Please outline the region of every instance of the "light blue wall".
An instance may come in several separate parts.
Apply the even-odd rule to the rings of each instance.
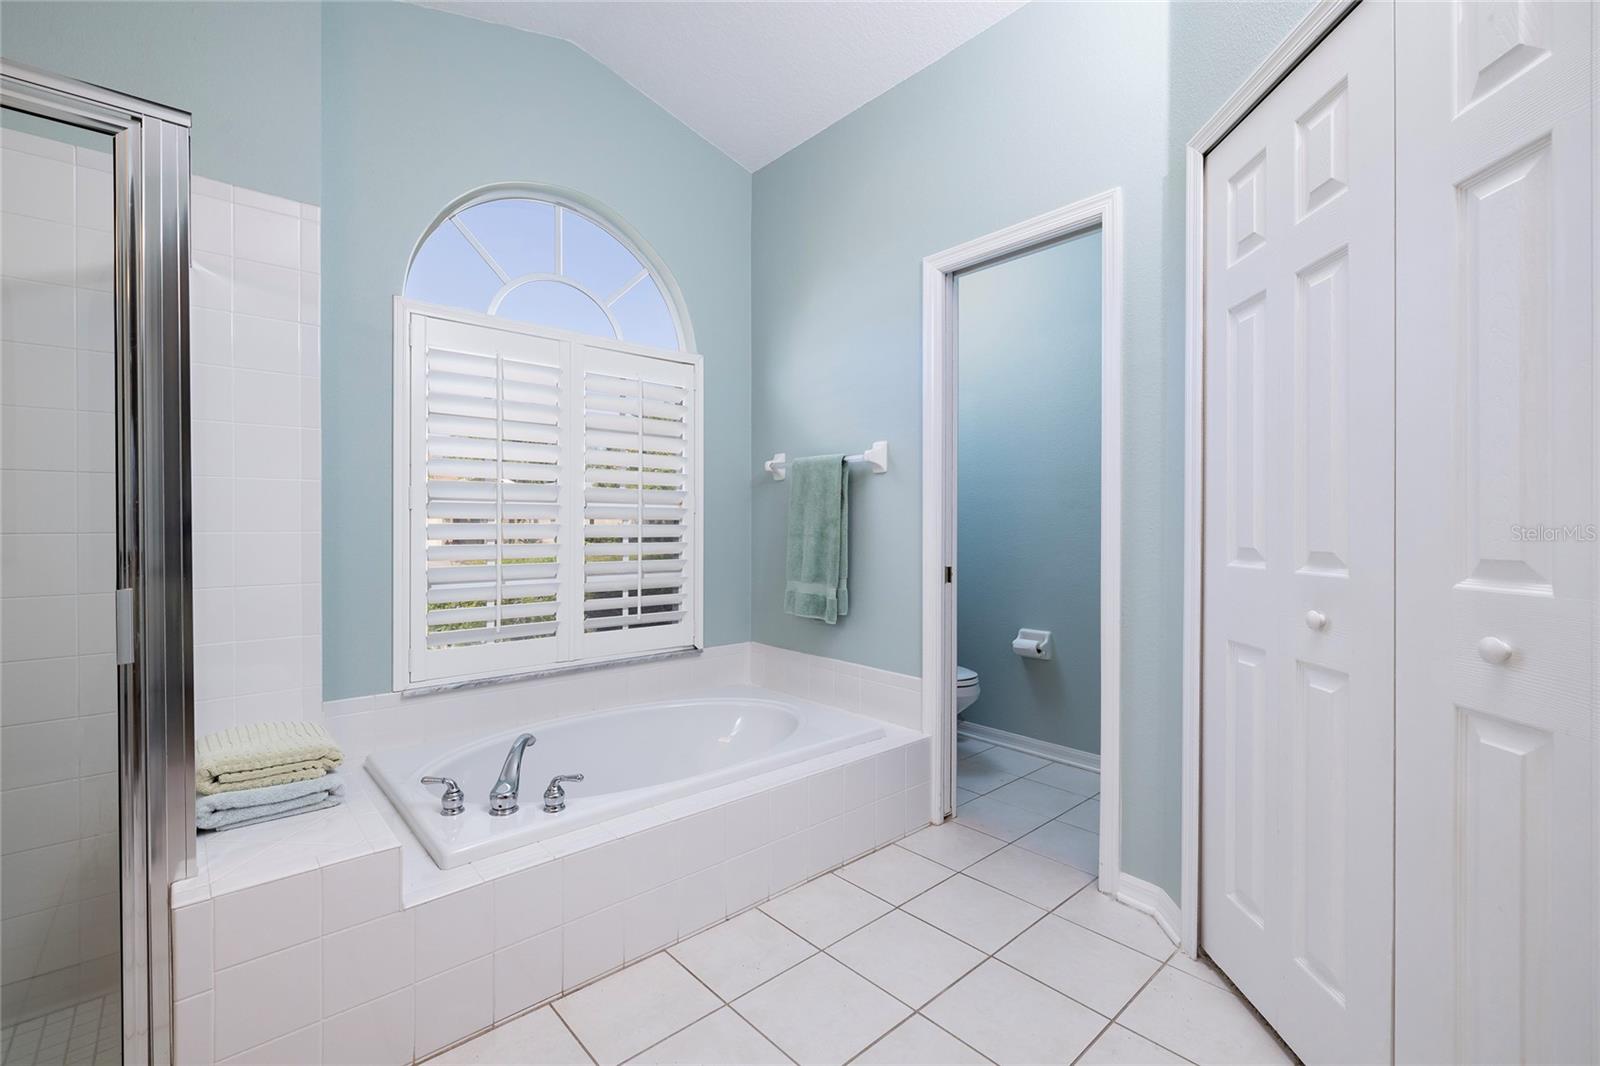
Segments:
[[[1097,755],[1100,735],[1099,618],[1101,235],[1096,231],[962,276],[958,280],[958,662],[980,673],[981,696],[965,717],[972,722]],[[1055,655],[1047,661],[1016,656],[1010,644],[1021,627],[1051,630]]]
[[[606,205],[636,230],[668,265],[682,289],[705,366],[705,633],[710,645],[748,640],[750,517],[750,175],[602,66],[567,43],[403,4],[334,3],[323,6],[323,224],[324,694],[329,699],[391,690],[392,305],[415,241],[455,197],[491,182],[528,181],[574,189]]]
[[[890,475],[859,480],[852,506],[851,616],[833,628],[781,614],[783,493],[764,485],[753,497],[752,631],[756,640],[907,673],[920,672],[920,260],[924,256],[1116,185],[1124,193],[1123,702],[1123,867],[1178,896],[1181,821],[1182,353],[1183,143],[1304,11],[1306,2],[1281,4],[1031,4],[757,173],[754,193],[753,460],[781,449],[796,454],[856,448],[876,438],[889,438],[895,462]]]
[[[309,203],[320,203],[321,14],[314,3],[62,2],[7,1],[0,5],[0,56],[63,75],[78,78],[191,112],[193,119],[192,169],[196,174]]]

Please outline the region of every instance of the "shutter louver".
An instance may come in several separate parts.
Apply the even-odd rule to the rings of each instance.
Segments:
[[[691,539],[694,426],[693,370],[684,365],[591,347],[582,356],[583,480],[583,633],[579,638],[586,655],[685,645],[692,642],[691,602],[694,556]]]
[[[397,417],[404,428],[408,500],[400,508],[396,545],[408,562],[395,607],[408,653],[398,687],[512,675],[555,664],[598,660],[694,646],[698,639],[697,365],[691,360],[615,342],[605,343],[415,309],[405,315],[407,363]]]
[[[553,340],[424,319],[421,386],[421,514],[412,524],[425,543],[422,560],[424,654],[430,659],[427,676],[450,676],[492,668],[508,660],[533,663],[559,660],[561,565],[563,426],[565,346]],[[513,643],[541,647],[506,648]]]

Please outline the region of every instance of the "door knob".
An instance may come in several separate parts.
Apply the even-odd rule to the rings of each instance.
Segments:
[[[1314,631],[1320,631],[1326,628],[1328,621],[1327,616],[1322,612],[1315,610],[1308,610],[1305,616],[1305,623],[1308,628]]]
[[[1495,637],[1486,637],[1479,641],[1477,648],[1479,654],[1482,659],[1490,664],[1499,665],[1505,664],[1512,657],[1514,650],[1507,642]]]

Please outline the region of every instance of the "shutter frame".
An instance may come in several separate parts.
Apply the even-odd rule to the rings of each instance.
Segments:
[[[663,351],[399,299],[395,300],[395,517],[394,670],[396,691],[532,674],[702,647],[702,361],[698,355]],[[549,582],[547,573],[510,573],[548,564],[516,562],[546,555],[505,556],[507,531],[554,529],[556,610],[553,636],[480,642],[447,635],[485,625],[492,607],[506,627],[547,624],[549,617],[516,614],[530,605],[505,604],[508,580]],[[598,544],[682,546],[678,552],[635,550],[623,556],[656,573],[674,556],[681,563],[668,585],[632,584],[621,594],[635,609],[622,617],[673,616],[671,622],[614,626],[615,612],[585,618],[585,585],[628,584],[613,560],[585,540],[585,529],[616,526],[624,539]],[[491,348],[503,383],[509,359],[520,377],[526,364],[551,367],[555,380],[518,381],[515,396],[473,397],[471,374],[448,381],[448,404],[434,404],[434,436],[429,437],[429,351],[449,351],[439,372],[456,375]],[[588,464],[598,456],[626,455],[616,442],[624,425],[637,442],[641,431],[667,429],[663,439],[675,456],[658,469],[637,461],[614,482],[600,482],[595,501],[586,500]],[[495,601],[449,600],[449,571],[481,568],[494,575]],[[627,396],[597,393],[595,434],[585,423],[585,381],[598,375],[627,382],[631,373],[635,390],[630,413]],[[486,536],[434,544],[431,585],[428,534],[457,524]],[[586,510],[618,507],[622,495],[633,502],[632,521],[589,522]],[[639,521],[641,491],[649,513],[676,514],[661,538],[639,539],[638,528],[657,529],[655,520]],[[429,494],[430,442],[434,445],[435,483],[466,487],[449,495]],[[493,404],[495,460],[488,460],[484,420]],[[537,488],[543,470],[554,471],[555,500]],[[436,621],[469,628],[427,631],[430,604]],[[555,431],[552,437],[525,430],[527,416]],[[681,408],[678,426],[660,419]],[[490,556],[477,562],[452,561],[455,556]],[[488,580],[460,589],[482,593]],[[559,401],[550,424],[550,390]]]

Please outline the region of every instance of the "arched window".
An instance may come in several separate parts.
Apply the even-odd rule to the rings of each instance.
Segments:
[[[409,299],[673,351],[686,349],[684,334],[663,283],[644,256],[611,227],[569,203],[512,193],[475,201],[450,213],[425,237],[412,260],[405,283],[405,296]]]

